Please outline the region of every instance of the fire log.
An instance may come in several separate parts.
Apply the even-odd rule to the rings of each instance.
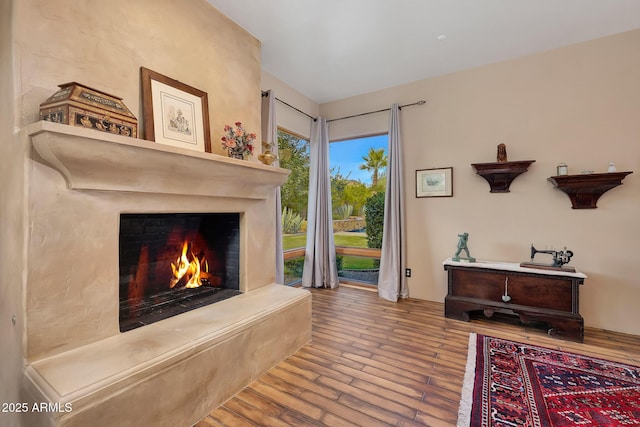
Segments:
[[[181,288],[186,286],[191,276],[187,273],[182,276],[182,277],[178,279],[174,278],[171,279],[170,288],[172,289],[176,287]]]

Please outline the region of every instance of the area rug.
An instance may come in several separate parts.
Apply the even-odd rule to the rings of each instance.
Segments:
[[[546,427],[584,426],[593,427],[616,426],[640,426],[640,367],[482,335],[470,334],[469,349],[457,427],[495,427],[499,426]]]

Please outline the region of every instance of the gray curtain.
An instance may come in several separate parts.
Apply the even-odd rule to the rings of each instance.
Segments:
[[[401,147],[399,106],[395,103],[391,108],[389,131],[389,146],[384,216],[384,224],[378,285],[378,293],[380,297],[392,301],[408,297],[408,291],[405,278],[402,271],[405,263],[404,206],[404,193],[402,151]]]
[[[271,144],[271,149],[272,153],[278,156],[278,149],[277,126],[275,104],[275,95],[271,89],[262,98],[262,138],[264,142]],[[284,284],[284,272],[283,239],[281,208],[281,190],[279,186],[275,191],[275,208],[276,212],[274,225],[276,246],[275,261],[275,281],[279,284]],[[273,166],[279,166],[279,159],[273,163]]]
[[[329,149],[328,126],[325,118],[318,118],[312,125],[310,143],[310,166],[307,229],[307,240],[302,281],[302,287],[317,287],[336,288],[339,284],[337,271],[335,247],[332,225],[332,211],[329,160]]]

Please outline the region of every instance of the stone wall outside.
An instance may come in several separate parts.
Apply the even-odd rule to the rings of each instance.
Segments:
[[[347,231],[364,230],[365,226],[365,219],[361,217],[356,217],[343,220],[333,220],[333,231],[336,232],[343,231]]]

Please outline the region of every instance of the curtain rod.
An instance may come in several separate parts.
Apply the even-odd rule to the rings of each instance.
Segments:
[[[384,109],[378,110],[353,115],[327,120],[327,123],[346,119],[358,117],[371,114],[383,112],[392,110],[390,109],[392,108],[388,108]],[[411,106],[419,105],[423,105],[427,102],[423,100],[421,100],[416,102],[399,106],[400,109]]]
[[[299,109],[280,99],[276,97],[275,96],[275,100],[278,101],[283,104],[304,115],[311,119],[311,120],[315,121],[318,119],[314,117]],[[268,96],[268,92],[262,91],[262,97],[264,97]]]
[[[384,109],[373,111],[352,115],[342,117],[333,119],[327,120],[327,123],[341,120],[363,116],[383,112],[390,111],[391,108]],[[314,117],[301,110],[282,100],[276,97],[275,100],[306,116],[312,120],[317,122],[317,118]],[[416,102],[399,106],[400,109],[411,106],[420,105],[424,105],[427,101],[421,100]],[[264,91],[261,91],[262,97],[268,96],[268,93]]]

